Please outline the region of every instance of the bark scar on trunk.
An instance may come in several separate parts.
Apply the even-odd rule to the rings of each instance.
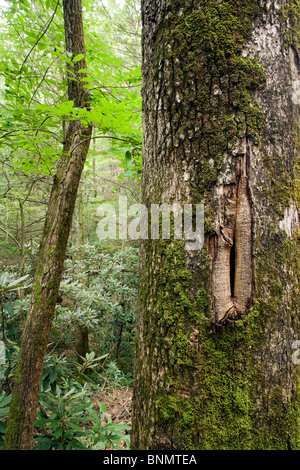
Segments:
[[[230,321],[235,321],[247,312],[251,306],[253,285],[252,278],[253,265],[252,246],[252,213],[248,177],[249,158],[250,154],[248,145],[246,153],[237,155],[235,159],[235,183],[222,186],[224,209],[219,231],[215,236],[212,265],[212,303],[215,323],[224,324]]]

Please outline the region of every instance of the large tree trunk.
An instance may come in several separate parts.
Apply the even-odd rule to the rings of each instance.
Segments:
[[[5,439],[5,449],[31,449],[33,445],[34,424],[38,399],[42,369],[64,264],[65,255],[77,192],[91,136],[92,126],[84,127],[80,121],[70,121],[68,128],[62,155],[58,165],[52,188],[34,281],[30,308],[24,329],[18,363],[15,375],[15,379]],[[65,29],[66,49],[75,56],[79,54],[85,54],[85,48],[82,19],[82,7],[81,0],[63,0]],[[89,94],[80,80],[84,75],[76,72],[81,68],[86,68],[85,56],[82,60],[75,62],[73,70],[78,81],[68,80],[68,99],[74,101],[74,106],[80,108],[89,107]]]
[[[217,0],[204,1],[142,0],[143,31],[143,81],[144,145],[143,201],[148,207],[153,203],[205,204],[205,242],[202,251],[187,251],[183,240],[145,240],[141,248],[139,304],[133,409],[132,449],[299,449],[299,367],[292,362],[292,343],[299,338],[299,246],[296,232],[300,199],[296,173],[299,162],[299,55],[299,1]]]

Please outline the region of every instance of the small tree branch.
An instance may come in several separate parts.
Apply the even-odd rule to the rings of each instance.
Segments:
[[[81,140],[79,143],[72,148],[71,153],[79,146],[85,142],[88,141],[98,139],[111,139],[121,141],[128,143],[128,140],[114,137],[108,136],[97,136],[93,137]]]
[[[22,73],[23,68],[25,64],[32,52],[39,42],[41,40],[48,30],[55,16],[60,0],[58,0],[53,13],[45,29],[42,33],[38,38],[35,43],[30,50],[26,56],[23,62],[19,71],[15,77],[15,78]]]
[[[5,233],[15,242],[19,249],[21,249],[21,246],[17,239],[7,231],[4,227],[0,226],[0,230],[1,230]]]

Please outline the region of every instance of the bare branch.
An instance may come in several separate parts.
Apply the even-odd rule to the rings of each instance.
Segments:
[[[15,242],[19,249],[21,249],[21,246],[17,239],[7,231],[4,227],[0,226],[0,230],[1,230],[5,233]]]

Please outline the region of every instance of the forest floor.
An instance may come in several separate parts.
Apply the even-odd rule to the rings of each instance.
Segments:
[[[100,408],[100,403],[104,403],[106,407],[106,417],[107,421],[110,417],[114,423],[123,423],[127,425],[131,426],[132,399],[132,388],[124,387],[119,387],[109,390],[105,390],[98,396],[94,396],[93,399],[95,406]],[[125,448],[125,443],[121,443],[121,448]]]

